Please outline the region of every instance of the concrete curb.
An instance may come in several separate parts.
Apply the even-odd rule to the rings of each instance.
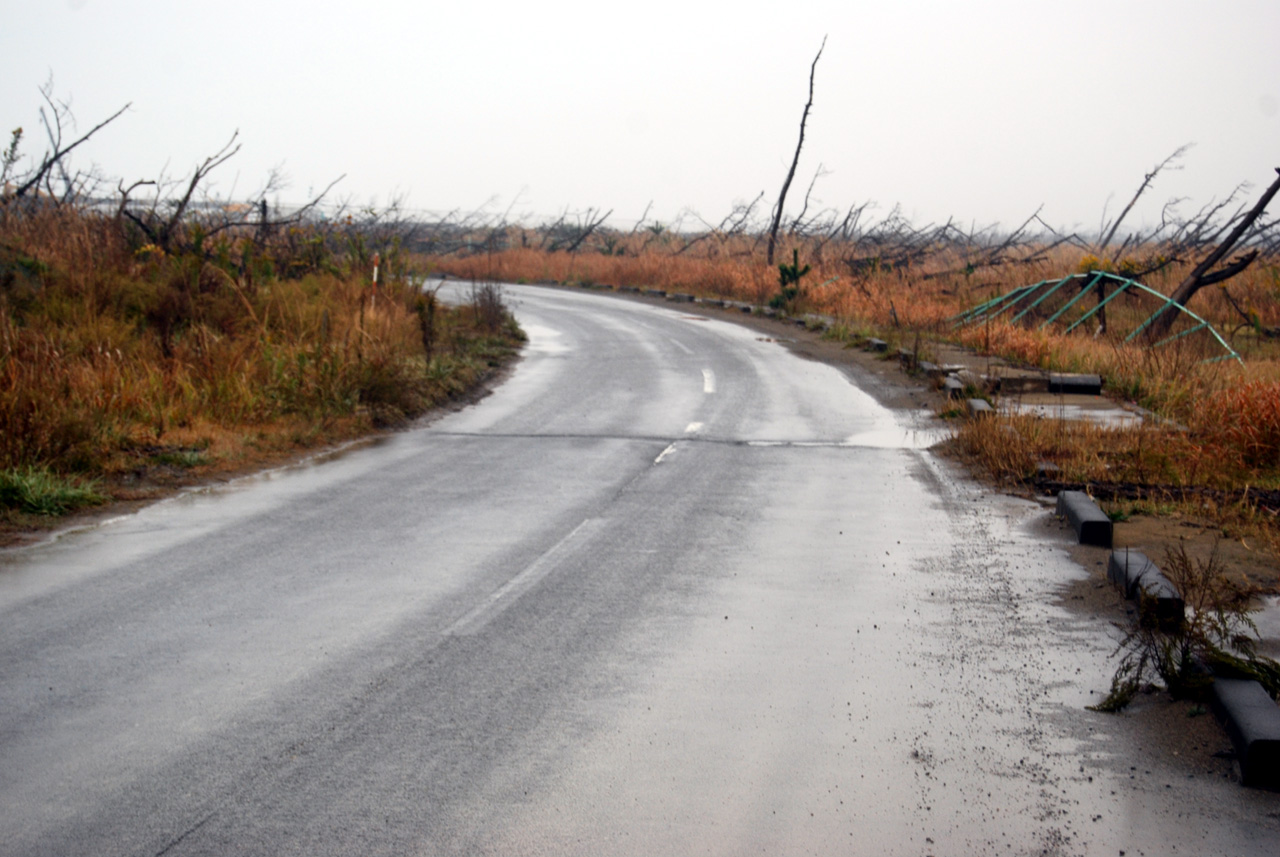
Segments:
[[[1046,461],[1038,461],[1035,467],[1036,479],[1040,480],[1051,479],[1056,479],[1060,474],[1060,469],[1058,465],[1052,462]]]
[[[1080,491],[1064,491],[1058,494],[1056,510],[1056,514],[1069,520],[1076,532],[1079,543],[1110,548],[1112,544],[1112,522],[1088,495]]]
[[[1102,378],[1097,375],[1050,373],[1048,383],[1048,392],[1063,394],[1100,395],[1102,388]]]
[[[1144,611],[1140,616],[1140,621],[1149,621],[1153,618],[1158,627],[1167,632],[1177,632],[1185,620],[1185,602],[1175,586],[1165,577],[1160,569],[1145,554],[1133,550],[1112,551],[1108,563],[1108,577],[1123,590],[1127,599],[1141,602],[1145,600],[1152,605],[1154,616],[1150,616]]]
[[[966,409],[970,418],[974,419],[991,417],[995,415],[995,411],[987,401],[977,398],[970,398],[966,400]]]
[[[1280,789],[1280,709],[1258,682],[1240,679],[1216,678],[1211,686],[1210,695],[1211,706],[1230,737],[1235,748],[1243,785],[1271,789]]]

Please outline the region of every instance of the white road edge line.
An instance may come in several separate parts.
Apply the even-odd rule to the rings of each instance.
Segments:
[[[704,394],[714,394],[716,391],[716,381],[715,376],[711,369],[703,369],[702,371],[704,382]]]
[[[551,571],[560,555],[564,553],[566,546],[585,530],[597,528],[605,522],[603,518],[588,518],[583,521],[539,558],[488,596],[486,600],[444,630],[444,636],[468,636],[476,634]]]
[[[673,442],[665,449],[659,455],[654,461],[654,465],[659,464],[669,455],[675,451],[677,443]]]

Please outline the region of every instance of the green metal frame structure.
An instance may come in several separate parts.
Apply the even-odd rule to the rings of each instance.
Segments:
[[[1039,324],[1038,329],[1043,329],[1056,321],[1096,286],[1116,285],[1115,289],[1095,306],[1068,326],[1065,332],[1069,333],[1103,309],[1110,301],[1132,289],[1152,296],[1160,302],[1160,307],[1124,339],[1125,343],[1132,341],[1145,330],[1170,307],[1174,307],[1196,322],[1194,326],[1157,342],[1151,347],[1159,347],[1201,330],[1207,330],[1226,353],[1202,362],[1211,362],[1234,359],[1243,364],[1242,358],[1207,321],[1165,295],[1139,282],[1106,272],[1093,271],[1088,273],[1068,275],[1059,280],[1049,279],[1015,289],[1005,294],[987,301],[951,319],[957,327],[995,319],[1021,306],[1021,310],[1010,320],[1017,323],[1052,296],[1075,281],[1087,280],[1080,291],[1049,317]],[[1034,300],[1023,306],[1034,295]]]

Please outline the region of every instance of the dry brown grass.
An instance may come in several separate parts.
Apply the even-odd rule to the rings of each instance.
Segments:
[[[109,476],[162,460],[196,471],[206,463],[253,459],[261,450],[311,445],[402,421],[468,386],[514,346],[514,327],[485,320],[468,308],[432,307],[433,316],[422,312],[422,292],[405,275],[386,279],[374,296],[364,260],[342,254],[300,229],[263,240],[254,234],[231,235],[172,254],[143,243],[117,220],[69,208],[0,212],[0,469],[37,466],[68,473]],[[384,269],[405,273],[395,259],[384,262]],[[427,319],[433,336],[423,337]]]
[[[1123,298],[1108,305],[1108,333],[1096,338],[1084,330],[1067,337],[1004,322],[956,328],[952,320],[960,312],[1023,285],[1089,268],[1090,262],[1076,250],[1064,247],[1033,256],[1037,261],[972,269],[964,252],[941,248],[917,266],[897,267],[860,264],[856,273],[829,244],[820,251],[802,242],[782,247],[779,258],[789,258],[793,248],[813,270],[806,278],[798,311],[828,314],[844,327],[910,335],[915,332],[959,342],[980,351],[1050,369],[1101,373],[1113,390],[1172,417],[1187,418],[1192,400],[1242,382],[1280,380],[1280,344],[1261,337],[1257,328],[1280,327],[1280,266],[1259,263],[1227,284],[1235,304],[1253,314],[1257,326],[1250,326],[1218,287],[1197,294],[1193,308],[1224,334],[1245,359],[1246,365],[1202,362],[1223,352],[1205,336],[1154,349],[1121,340],[1153,311],[1152,300]],[[433,266],[455,276],[488,281],[579,283],[648,287],[745,301],[764,306],[778,291],[778,270],[764,264],[762,242],[751,236],[676,238],[640,234],[609,238],[609,252],[547,252],[522,246],[476,255],[452,255],[430,259]],[[1168,292],[1185,273],[1186,265],[1174,265],[1144,279],[1153,288]]]

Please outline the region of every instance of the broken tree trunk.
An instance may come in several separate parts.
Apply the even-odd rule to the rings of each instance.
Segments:
[[[782,186],[770,230],[767,248],[767,262],[769,266],[773,266],[777,234],[780,226],[786,196],[796,171],[804,139],[805,129],[809,113],[812,106],[814,81],[817,63],[825,46],[825,37],[811,65],[809,84],[809,95],[802,114],[799,132],[799,137],[792,163]]]
[[[1226,238],[1203,260],[1191,271],[1170,295],[1170,300],[1177,306],[1171,305],[1152,322],[1146,333],[1149,340],[1154,341],[1165,338],[1179,316],[1179,307],[1185,307],[1188,301],[1202,288],[1228,280],[1245,270],[1258,257],[1258,250],[1252,250],[1217,271],[1210,270],[1226,257],[1264,211],[1280,189],[1279,176],[1263,194],[1256,205],[1245,215]],[[1280,167],[1276,172],[1280,177]]]

